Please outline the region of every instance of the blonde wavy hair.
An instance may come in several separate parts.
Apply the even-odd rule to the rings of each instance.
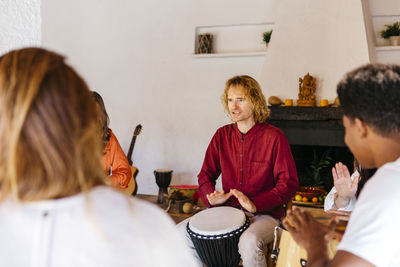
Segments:
[[[20,201],[31,201],[61,198],[88,191],[95,186],[104,184],[105,176],[101,164],[102,150],[101,139],[99,135],[95,102],[84,80],[69,66],[64,61],[64,57],[55,53],[39,48],[26,48],[18,50],[11,51],[0,58],[0,183],[1,198],[10,197]]]
[[[244,91],[245,98],[249,101],[253,108],[254,115],[254,119],[256,123],[262,123],[266,121],[270,114],[270,111],[268,107],[260,86],[258,82],[253,78],[247,75],[243,75],[239,76],[235,76],[231,78],[226,82],[224,91],[221,97],[221,100],[223,104],[225,110],[229,115],[228,100],[228,92],[231,87],[241,87]]]

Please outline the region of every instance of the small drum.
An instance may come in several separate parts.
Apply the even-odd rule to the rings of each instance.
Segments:
[[[294,241],[289,232],[277,226],[274,233],[274,247],[272,252],[271,257],[276,263],[276,267],[295,267],[306,266],[307,260],[307,255],[306,251],[302,248]],[[332,259],[336,253],[336,249],[338,245],[339,241],[334,239],[329,242],[328,249],[328,253],[330,258]],[[279,241],[279,247],[277,250],[278,244],[278,239]],[[279,239],[280,235],[280,241]]]
[[[231,207],[216,207],[201,211],[190,218],[187,227],[187,231],[202,262],[208,266],[206,267],[225,267],[237,266],[240,260],[240,255],[238,251],[238,244],[240,236],[248,227],[250,223],[248,217],[241,210]]]

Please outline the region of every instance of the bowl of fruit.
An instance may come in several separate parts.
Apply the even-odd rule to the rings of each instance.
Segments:
[[[323,204],[326,195],[326,191],[322,188],[318,187],[299,187],[293,199],[293,203],[308,204]]]
[[[171,194],[174,192],[179,191],[185,196],[191,198],[193,198],[193,196],[198,189],[198,185],[173,185],[169,186],[169,194]]]

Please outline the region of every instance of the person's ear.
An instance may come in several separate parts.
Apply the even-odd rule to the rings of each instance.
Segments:
[[[354,121],[356,128],[360,138],[365,138],[368,134],[368,127],[366,123],[357,118],[355,118]]]

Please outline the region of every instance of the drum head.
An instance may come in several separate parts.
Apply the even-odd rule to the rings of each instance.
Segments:
[[[196,214],[190,218],[189,222],[189,226],[190,230],[198,234],[205,235],[217,235],[229,233],[238,229],[246,223],[246,217],[243,211],[232,207],[216,207],[204,210]]]

